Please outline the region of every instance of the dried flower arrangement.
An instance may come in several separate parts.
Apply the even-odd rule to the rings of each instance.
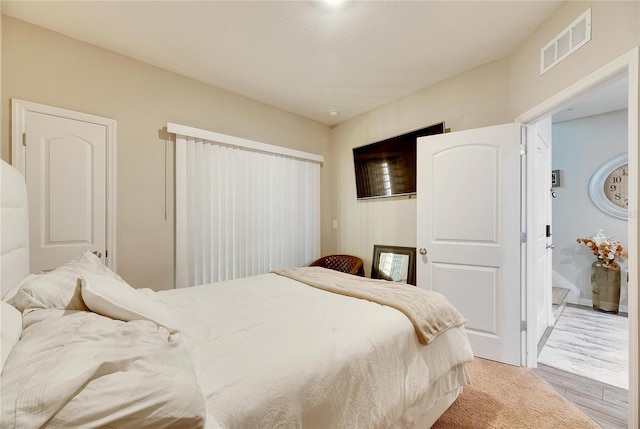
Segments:
[[[602,261],[603,266],[608,267],[617,259],[623,259],[627,257],[627,252],[625,252],[619,241],[605,235],[604,234],[603,230],[599,230],[597,234],[592,239],[588,238],[578,238],[577,243],[584,243],[593,253],[598,259]]]

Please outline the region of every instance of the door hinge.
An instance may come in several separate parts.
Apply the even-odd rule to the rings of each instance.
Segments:
[[[521,331],[526,331],[527,329],[527,322],[524,320],[522,320],[520,326]]]
[[[520,242],[522,243],[526,243],[527,241],[527,236],[526,232],[521,232],[520,235]]]
[[[105,250],[105,259],[108,258],[108,250]]]
[[[22,135],[22,142],[23,146],[27,146],[27,136],[25,131]]]

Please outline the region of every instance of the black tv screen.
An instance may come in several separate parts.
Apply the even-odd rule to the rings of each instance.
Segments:
[[[437,134],[444,133],[444,122],[364,146],[358,147],[353,149],[357,195],[357,199],[378,198],[405,195],[411,195],[416,193],[416,148],[417,138]]]

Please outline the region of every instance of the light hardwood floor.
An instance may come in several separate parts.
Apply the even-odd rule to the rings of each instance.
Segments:
[[[537,368],[532,370],[534,374],[546,382],[558,392],[582,411],[589,416],[604,429],[628,429],[628,391],[593,380],[540,364]]]
[[[581,307],[568,304],[558,319],[538,358],[538,363],[589,378],[624,389],[628,389],[628,318],[620,315],[603,313],[588,307]]]
[[[569,401],[589,416],[604,429],[628,429],[628,391],[619,387],[614,386],[589,378],[539,363],[537,369],[532,369],[533,373],[546,382]],[[553,294],[554,314],[556,321],[561,317],[567,305],[566,300],[567,290],[553,287]],[[578,358],[574,356],[572,360],[583,361],[583,365],[590,365],[589,374],[598,371],[598,366],[587,360],[583,349]],[[550,327],[547,331],[538,345],[538,354],[542,351],[554,328]],[[597,344],[591,344],[594,336],[592,331],[583,341],[595,349]],[[613,328],[608,326],[606,338],[610,338]],[[586,323],[587,329],[593,331],[594,327],[592,323]],[[563,346],[561,342],[554,347],[564,347],[571,348],[570,343]],[[574,330],[580,330],[578,325]]]

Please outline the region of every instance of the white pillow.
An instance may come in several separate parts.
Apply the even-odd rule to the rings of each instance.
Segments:
[[[7,301],[23,312],[28,309],[53,308],[71,310],[88,310],[82,299],[80,291],[79,277],[90,274],[99,274],[122,280],[118,275],[102,264],[99,258],[91,252],[87,251],[54,270],[38,276],[24,283],[15,296]]]
[[[6,294],[2,297],[2,301],[10,302],[11,299],[18,293],[22,286],[41,276],[43,274],[30,274],[24,278],[5,293]]]
[[[21,312],[11,305],[3,301],[2,300],[0,310],[0,319],[1,323],[0,346],[1,357],[0,368],[0,374],[4,367],[5,363],[10,353],[15,345],[19,340],[22,333],[22,316]]]
[[[122,281],[100,275],[86,275],[80,278],[82,299],[90,310],[101,315],[125,321],[138,320],[149,320],[167,329],[171,332],[176,331],[175,323],[168,307],[163,303],[155,299],[150,294],[141,292]]]

